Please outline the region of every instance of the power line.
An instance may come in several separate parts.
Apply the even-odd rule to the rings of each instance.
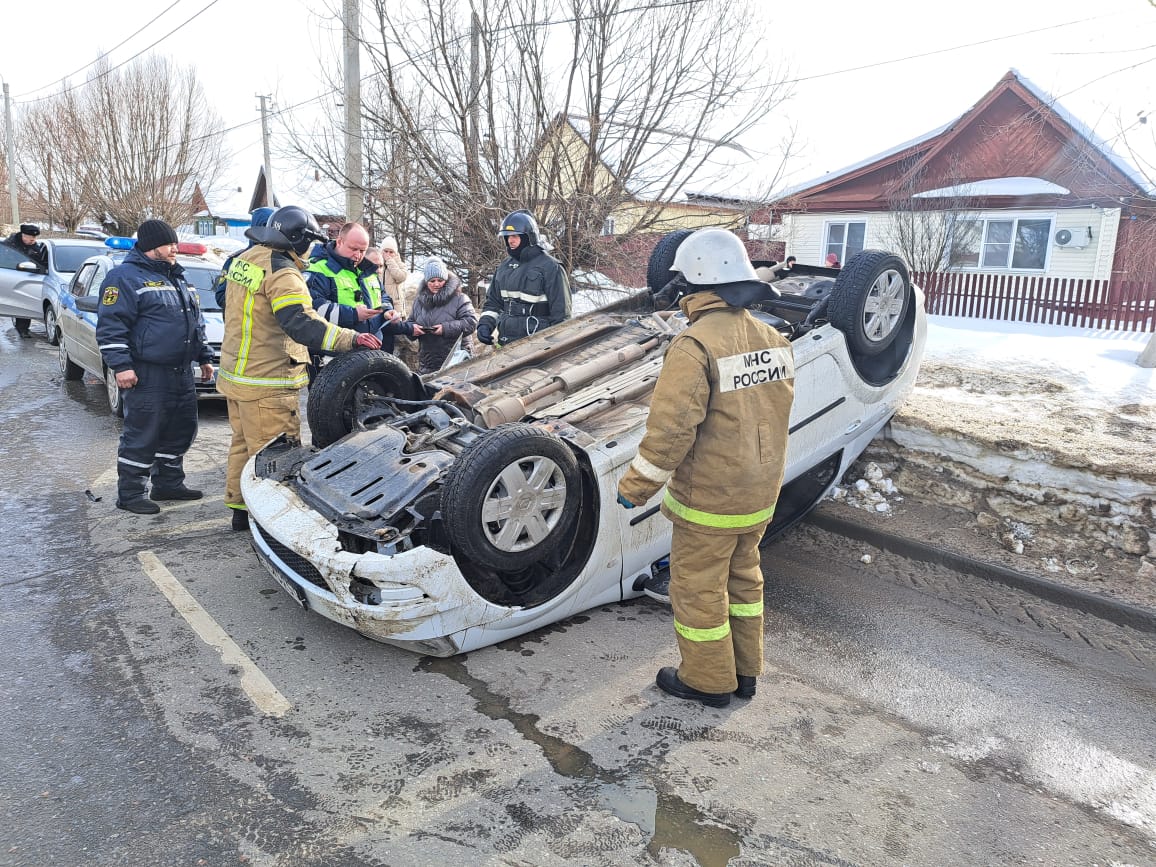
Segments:
[[[26,104],[40,102],[68,93],[88,84],[99,80],[107,76],[117,69],[139,57],[183,28],[219,2],[221,0],[211,0],[206,6],[163,36],[125,60],[105,70],[98,75],[82,84],[78,84],[46,96],[27,101]]]
[[[965,49],[1049,31],[1079,24],[1084,24],[1106,16],[1094,16],[1092,17],[982,40],[969,43],[876,62],[859,66],[831,71],[784,81],[782,84],[793,84],[843,74],[865,70],[921,58],[929,57]]]
[[[132,34],[112,48],[102,53],[102,57],[108,55],[124,45],[145,30],[183,0],[175,0],[169,6]],[[100,58],[81,67],[53,82],[18,95],[14,98],[18,99],[65,82],[73,76],[98,63]]]

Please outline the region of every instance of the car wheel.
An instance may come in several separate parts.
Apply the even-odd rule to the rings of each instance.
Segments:
[[[561,439],[533,425],[514,423],[497,427],[469,445],[448,470],[442,488],[441,507],[450,544],[463,558],[503,573],[528,568],[556,550],[567,537],[578,514],[581,496],[581,475],[575,455]]]
[[[83,368],[71,361],[68,355],[65,341],[61,338],[58,344],[58,355],[59,367],[64,380],[69,381],[78,381],[82,379],[84,374]]]
[[[55,311],[51,304],[47,304],[44,309],[44,323],[48,342],[52,345],[59,345],[60,339],[60,332]]]
[[[647,286],[651,293],[659,292],[676,274],[671,270],[677,249],[681,244],[694,230],[688,229],[681,229],[669,233],[662,237],[656,245],[649,258],[647,272]]]
[[[417,398],[418,390],[413,373],[395,356],[382,350],[356,350],[335,357],[320,369],[309,388],[307,416],[314,446],[321,448],[341,439],[354,429],[355,414],[359,396],[395,397],[406,401]]]
[[[124,410],[123,393],[116,381],[116,373],[111,369],[105,368],[105,382],[108,401],[110,409],[114,416],[122,419],[124,415]]]
[[[907,268],[899,257],[885,251],[865,250],[852,256],[839,273],[830,296],[828,311],[829,321],[845,335],[853,353],[868,357],[879,354],[892,344],[899,332],[912,301],[913,293]]]

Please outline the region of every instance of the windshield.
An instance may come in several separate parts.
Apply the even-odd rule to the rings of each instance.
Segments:
[[[78,244],[56,243],[53,247],[53,259],[56,271],[63,273],[72,273],[77,271],[82,263],[91,256],[100,254],[106,250],[103,246],[91,244],[82,245]]]

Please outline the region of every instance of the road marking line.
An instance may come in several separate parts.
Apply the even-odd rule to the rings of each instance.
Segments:
[[[137,555],[146,574],[205,643],[217,651],[225,665],[238,666],[241,671],[240,684],[257,709],[267,716],[283,716],[292,706],[257,666],[179,582],[152,551],[142,551]]]

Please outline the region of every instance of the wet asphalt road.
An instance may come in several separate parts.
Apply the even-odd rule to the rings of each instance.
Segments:
[[[677,660],[668,610],[647,600],[600,608],[525,638],[449,660],[423,658],[372,643],[295,606],[261,569],[220,503],[227,423],[222,407],[202,404],[201,435],[189,458],[190,482],[207,490],[206,501],[168,506],[154,518],[114,510],[117,422],[108,414],[101,383],[61,383],[54,350],[41,337],[22,341],[0,320],[0,642],[0,731],[0,865],[393,864],[1156,864],[1156,638],[944,570],[881,554],[865,567],[860,544],[840,544],[809,526],[768,547],[767,669],[755,700],[715,711],[662,697],[651,684],[657,667]],[[199,637],[153,582],[158,566],[178,581],[291,705],[283,716],[264,715],[240,687],[241,668]]]

